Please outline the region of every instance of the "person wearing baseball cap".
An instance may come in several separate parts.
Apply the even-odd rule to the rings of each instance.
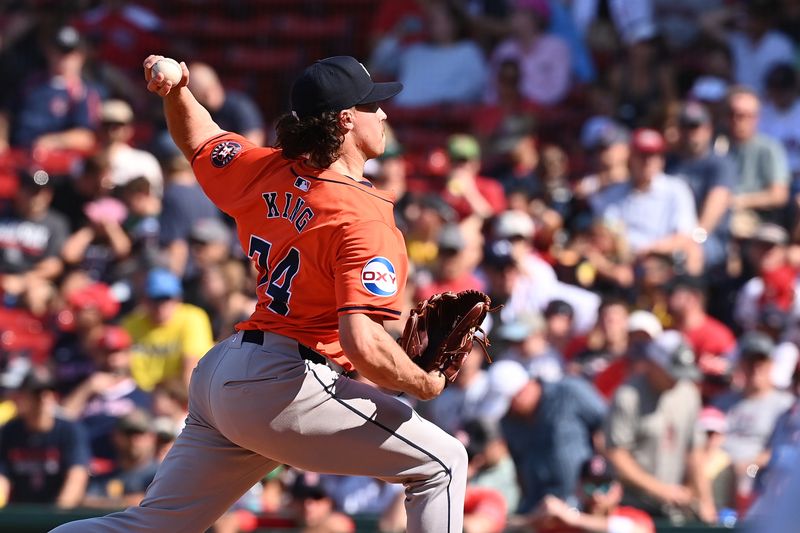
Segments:
[[[664,173],[666,143],[662,134],[655,129],[639,128],[632,133],[630,141],[631,156],[629,164],[631,175],[630,182],[610,190],[598,204],[604,219],[623,228],[632,252],[641,257],[651,254],[681,254],[686,257],[687,268],[693,273],[699,273],[703,267],[701,251],[691,237],[691,233],[697,226],[697,218],[693,196],[688,186],[681,180]]]
[[[742,385],[740,390],[734,390],[715,398],[715,405],[726,413],[728,428],[726,434],[724,448],[729,454],[737,472],[749,472],[765,467],[768,459],[763,453],[767,446],[778,419],[794,402],[794,397],[790,392],[776,389],[773,382],[773,372],[777,353],[775,341],[763,331],[750,331],[740,337],[738,345],[738,361],[741,372]],[[746,499],[751,495],[746,491],[738,495]]]
[[[17,148],[44,150],[73,150],[83,153],[92,153],[95,148],[95,132],[99,110],[100,94],[84,79],[83,70],[87,55],[84,39],[74,26],[63,26],[50,29],[43,43],[44,56],[47,62],[47,73],[43,76],[36,76],[26,80],[23,72],[15,71],[16,78],[26,81],[14,100],[15,106],[11,115],[11,124],[8,129],[10,145]]]
[[[700,519],[710,523],[717,519],[709,480],[700,477],[699,457],[705,437],[695,426],[701,406],[700,392],[694,380],[700,375],[695,365],[695,355],[680,332],[668,329],[630,355],[639,371],[631,376],[615,392],[606,426],[606,439],[609,459],[618,472],[626,488],[625,502],[646,511],[654,516],[667,517],[674,513],[686,517],[695,517],[689,503],[696,501]]]
[[[388,388],[426,401],[441,395],[448,379],[438,370],[426,371],[411,360],[383,323],[401,316],[409,267],[402,232],[395,226],[393,193],[379,190],[364,177],[364,164],[385,152],[383,101],[400,92],[401,83],[375,83],[360,61],[346,55],[317,60],[302,72],[291,89],[291,111],[277,120],[275,147],[259,147],[240,135],[220,128],[188,88],[189,68],[182,62],[180,79],[168,78],[156,65],[167,58],[153,54],[142,63],[148,91],[161,97],[169,133],[188,161],[209,200],[234,219],[242,251],[259,271],[252,314],[236,325],[236,331],[202,353],[188,353],[185,348],[196,347],[197,331],[183,328],[169,345],[184,344],[172,369],[188,370],[190,402],[186,425],[167,454],[140,505],[118,513],[59,526],[56,532],[159,531],[203,531],[212,525],[234,501],[281,463],[334,474],[359,474],[404,484],[408,532],[462,532],[468,458],[462,442],[413,411],[409,404],[385,392]],[[154,346],[155,337],[131,336],[153,365],[164,359],[164,345]],[[173,296],[175,284],[159,282],[147,287],[148,297]],[[175,372],[161,372],[148,376],[152,385]],[[149,318],[139,313],[137,326],[152,330]],[[201,356],[193,368],[186,364],[187,355]],[[377,387],[351,378],[354,371]]]
[[[735,172],[735,162],[730,156],[717,154],[712,148],[715,130],[711,114],[705,105],[696,101],[687,101],[680,109],[678,120],[678,139],[675,150],[666,168],[667,173],[677,176],[688,184],[693,193],[698,219],[698,225],[691,234],[692,239],[703,247],[704,259],[707,269],[718,269],[723,267],[727,258],[727,244],[729,240],[729,205],[734,186]]]
[[[43,504],[56,505],[63,509],[73,508],[81,504],[89,477],[88,467],[90,455],[87,436],[81,424],[58,415],[59,405],[56,393],[56,383],[53,373],[45,366],[31,366],[24,374],[21,381],[7,393],[17,406],[17,415],[0,428],[0,502],[12,504]]]
[[[516,467],[521,486],[525,488],[518,509],[522,514],[532,511],[546,495],[553,494],[565,498],[574,493],[581,465],[592,453],[591,447],[592,435],[601,430],[607,411],[606,404],[593,387],[581,378],[566,377],[557,382],[549,383],[533,378],[522,364],[509,358],[490,364],[488,371],[489,382],[485,408],[478,416],[487,421],[498,420]]]
[[[62,403],[64,414],[72,419],[80,420],[89,435],[95,473],[105,473],[107,468],[111,468],[115,453],[112,436],[116,421],[136,407],[148,410],[151,406],[150,395],[139,388],[131,376],[131,352],[132,340],[126,329],[113,325],[103,325],[90,351],[91,361],[96,370],[63,398]]]

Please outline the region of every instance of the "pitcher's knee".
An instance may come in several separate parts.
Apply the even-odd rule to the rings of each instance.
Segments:
[[[442,462],[452,481],[461,482],[466,482],[468,458],[466,450],[463,444],[454,437],[447,435],[440,446],[438,459]]]

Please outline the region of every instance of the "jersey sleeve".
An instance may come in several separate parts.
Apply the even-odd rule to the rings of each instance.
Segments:
[[[406,251],[402,241],[391,227],[382,222],[371,221],[349,226],[343,229],[344,234],[339,245],[334,273],[337,310],[338,314],[355,313],[377,314],[391,319],[400,318],[407,267]]]
[[[192,159],[192,167],[199,184],[212,202],[224,211],[230,213],[232,206],[242,196],[242,191],[250,181],[257,177],[259,169],[268,163],[266,157],[279,154],[277,149],[256,146],[242,136],[231,132],[224,132],[209,139],[197,150]]]

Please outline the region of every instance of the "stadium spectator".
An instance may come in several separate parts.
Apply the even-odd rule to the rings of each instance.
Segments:
[[[224,130],[238,133],[258,146],[264,145],[266,138],[263,118],[257,106],[247,95],[241,92],[227,89],[223,86],[216,72],[211,66],[204,63],[195,62],[190,65],[192,74],[189,86],[199,102],[208,109],[214,121]]]
[[[93,462],[92,467],[93,475],[104,474],[113,468],[118,459],[112,440],[112,434],[119,419],[138,409],[150,410],[152,402],[150,395],[141,390],[131,377],[130,362],[132,341],[128,332],[117,326],[105,326],[91,353],[95,371],[69,394],[61,400],[64,416],[70,419],[80,421],[86,430],[90,443]]]
[[[773,65],[783,62],[793,62],[795,53],[794,45],[786,35],[774,29],[773,19],[776,13],[774,2],[770,0],[755,0],[751,2],[744,2],[727,5],[718,10],[706,13],[701,19],[704,31],[711,37],[728,46],[733,60],[733,77],[736,83],[749,87],[758,94],[763,93],[765,75]]]
[[[653,126],[659,113],[671,102],[675,100],[677,92],[674,70],[671,62],[663,60],[665,53],[662,40],[655,36],[650,36],[626,45],[623,51],[623,57],[616,61],[609,72],[609,83],[614,99],[614,115],[621,123],[630,128],[635,128]]]
[[[161,381],[171,378],[180,378],[187,387],[193,369],[200,357],[214,344],[209,319],[203,309],[181,302],[182,290],[179,278],[164,268],[153,268],[147,274],[144,287],[144,300],[141,307],[123,317],[121,324],[130,334],[133,340],[131,367],[132,375],[140,388],[149,392]]]
[[[790,263],[788,255],[788,233],[782,226],[769,223],[761,223],[755,228],[752,234],[743,244],[743,259],[745,263],[745,274],[755,274],[741,288],[737,294],[734,309],[734,318],[743,329],[752,330],[757,328],[765,310],[771,308],[788,313],[792,311],[796,300],[795,295],[797,280],[794,266]]]
[[[452,386],[447,387],[441,395],[429,402],[419,405],[419,409],[424,416],[449,433],[454,434],[459,430],[469,421],[479,416],[481,405],[486,398],[489,386],[488,375],[481,366],[485,358],[483,352],[478,346],[474,346],[472,350],[465,360],[461,370]]]
[[[759,457],[762,461],[766,460],[766,465],[757,472],[758,478],[759,497],[763,495],[765,487],[776,487],[785,482],[794,465],[797,451],[797,436],[800,429],[800,400],[796,399],[791,407],[776,420],[774,429],[765,448]],[[798,390],[798,383],[800,379],[800,372],[795,372],[793,379],[793,391],[796,397]]]
[[[172,441],[178,435],[183,428],[188,414],[188,392],[182,382],[182,378],[171,378],[160,381],[151,392],[152,400],[152,412],[162,426],[162,431],[165,435],[174,434]]]
[[[95,369],[92,353],[97,342],[101,339],[104,328],[104,323],[116,317],[120,309],[120,304],[114,297],[108,285],[92,281],[86,274],[71,274],[62,285],[62,297],[65,301],[65,308],[56,315],[56,323],[59,328],[52,350],[50,362],[56,383],[56,390],[62,395],[67,395],[80,383],[91,375]]]
[[[631,533],[655,533],[655,525],[651,517],[639,509],[620,505],[623,493],[623,488],[611,463],[601,455],[594,455],[582,465],[576,495],[572,499],[576,499],[579,507],[574,507],[567,501],[551,495],[546,496],[541,503],[528,517],[538,533],[580,532],[603,533],[615,533],[622,530]]]
[[[636,130],[631,139],[631,182],[620,187],[608,189],[598,201],[603,206],[602,215],[607,221],[622,226],[631,249],[639,258],[651,253],[668,254],[682,254],[686,260],[686,268],[693,273],[700,273],[703,267],[701,250],[691,238],[692,231],[697,227],[697,217],[691,192],[684,182],[663,173],[665,142],[660,132],[649,129]]]
[[[732,509],[736,507],[735,496],[735,477],[730,456],[724,448],[725,436],[728,426],[724,413],[717,408],[709,406],[702,409],[698,417],[697,424],[699,429],[706,434],[706,442],[702,451],[702,469],[701,474],[711,485],[716,509]]]
[[[600,373],[626,354],[628,347],[628,330],[629,312],[626,302],[620,298],[607,297],[601,303],[598,310],[598,319],[594,327],[584,335],[574,337],[564,350],[564,357],[567,362],[568,373],[574,375],[581,375],[591,381]]]
[[[145,178],[141,176],[131,180],[121,188],[120,197],[127,209],[128,215],[123,223],[123,228],[131,241],[131,257],[134,261],[140,259],[147,264],[154,264],[160,254],[159,240],[160,232],[159,216],[162,206],[161,198],[154,193],[150,182]]]
[[[727,429],[723,448],[730,455],[736,477],[737,498],[747,501],[751,496],[752,484],[758,469],[765,466],[768,459],[762,452],[767,448],[768,441],[773,432],[777,419],[792,405],[794,398],[790,392],[776,390],[772,381],[772,372],[775,344],[769,337],[760,332],[749,332],[739,340],[738,357],[743,379],[741,390],[734,390],[715,399],[715,405],[726,413]]]
[[[581,286],[602,296],[607,295],[630,296],[634,288],[635,276],[633,258],[621,229],[599,218],[589,222],[588,217],[581,213],[574,219],[575,223],[571,229],[570,239],[556,256],[557,263],[556,268],[562,281]]]
[[[85,12],[76,21],[76,26],[97,49],[97,59],[105,63],[114,64],[129,74],[133,70],[139,71],[141,65],[141,58],[147,55],[151,50],[160,49],[165,45],[164,34],[164,21],[154,12],[144,6],[116,0],[104,0]]]
[[[594,375],[593,382],[600,393],[607,399],[611,399],[618,387],[628,380],[638,369],[635,368],[635,357],[643,345],[655,339],[663,333],[662,325],[654,314],[643,310],[635,310],[627,316],[626,330],[627,334],[626,349],[621,357],[616,357]]]
[[[682,107],[679,117],[679,134],[676,151],[667,159],[666,172],[684,180],[692,191],[697,211],[698,225],[692,232],[692,239],[702,245],[705,268],[719,276],[727,266],[729,238],[729,226],[730,208],[736,175],[736,166],[731,158],[714,153],[711,144],[714,132],[711,115],[701,102],[687,102]]]
[[[737,162],[738,175],[734,188],[734,196],[732,206],[734,211],[750,210],[755,212],[763,221],[783,222],[784,211],[789,195],[790,172],[785,151],[781,145],[774,139],[758,132],[761,103],[757,94],[751,90],[743,87],[735,87],[730,90],[727,98],[728,110],[728,127],[731,141],[730,152]]]
[[[581,204],[584,209],[588,209],[596,215],[601,213],[605,206],[595,203],[597,199],[602,198],[602,192],[609,188],[628,182],[630,174],[629,168],[630,146],[630,132],[620,124],[606,117],[598,117],[585,121],[580,135],[582,148],[588,152],[591,166],[591,173],[580,178],[575,185],[575,200]]]
[[[483,290],[483,282],[474,274],[475,264],[472,251],[474,244],[468,244],[467,239],[464,235],[464,229],[455,224],[448,224],[441,229],[437,244],[438,251],[436,261],[428,275],[424,276],[422,272],[418,272],[417,286],[414,297],[415,300],[421,300],[438,293],[450,291],[457,292],[470,289]]]
[[[507,443],[517,469],[522,495],[517,512],[530,512],[548,493],[564,498],[574,493],[581,464],[592,455],[593,441],[601,428],[606,414],[606,405],[594,389],[581,380],[567,377],[557,383],[546,383],[529,377],[525,369],[518,363],[509,360],[493,363],[490,368],[490,397],[495,397],[499,411],[507,411],[500,421],[503,436]]]
[[[680,332],[672,330],[663,333],[653,340],[637,347],[631,354],[641,371],[623,384],[615,391],[606,425],[606,442],[608,456],[625,486],[625,501],[656,516],[680,520],[693,515],[689,508],[690,502],[697,501],[699,518],[711,524],[717,519],[709,483],[704,483],[700,473],[700,452],[706,437],[696,429],[695,424],[701,406],[699,390],[693,382],[698,373],[695,363],[695,355],[685,343]]]
[[[530,116],[522,115],[508,117],[495,129],[491,133],[488,138],[489,152],[485,160],[489,161],[489,174],[501,183],[507,195],[514,193],[523,193],[527,200],[538,193],[542,193],[542,185],[537,175],[540,159],[533,122]]]
[[[407,45],[402,44],[403,35],[395,33],[387,35],[378,43],[372,55],[371,68],[379,75],[395,75],[404,86],[403,92],[394,99],[394,104],[403,107],[416,107],[440,104],[475,103],[481,99],[487,80],[487,67],[484,55],[476,43],[466,37],[467,24],[458,10],[443,2],[431,2],[424,6],[426,16],[425,25],[428,40]],[[398,24],[398,30],[403,31],[409,29]]]
[[[520,314],[542,312],[550,301],[557,297],[566,301],[574,308],[574,329],[577,334],[586,331],[595,323],[599,297],[578,287],[560,282],[556,277],[552,267],[541,259],[531,255],[531,249],[524,239],[515,239],[511,241],[503,239],[490,242],[486,249],[482,266],[487,279],[487,289],[494,302],[505,304],[496,318],[501,323],[511,323]]]
[[[432,267],[438,255],[438,238],[444,226],[457,221],[457,215],[454,209],[438,195],[433,193],[427,193],[411,200],[405,211],[405,217],[408,222],[406,237],[406,244],[410,261],[419,268]]]
[[[94,201],[109,197],[112,190],[110,161],[104,155],[99,154],[84,160],[74,176],[65,177],[59,180],[56,184],[53,202],[53,208],[68,218],[70,232],[74,232],[86,226],[89,222],[86,212],[86,205]]]
[[[65,265],[70,268],[79,268],[87,272],[94,279],[105,282],[114,282],[116,265],[129,257],[132,247],[132,241],[122,226],[128,214],[124,203],[112,197],[103,197],[85,204],[84,210],[88,223],[80,228],[69,236],[63,246],[61,252]]]
[[[491,422],[484,420],[477,419],[466,422],[461,431],[456,434],[459,439],[463,440],[469,459],[468,487],[479,488],[485,488],[498,493],[502,496],[503,506],[509,514],[513,514],[519,503],[520,495],[514,463],[496,422]]]
[[[51,35],[45,47],[47,62],[47,72],[40,78],[32,77],[21,91],[7,111],[11,114],[10,142],[12,146],[42,150],[74,150],[85,154],[95,147],[95,130],[98,122],[100,101],[97,92],[84,81],[82,74],[85,58],[85,44],[77,30],[71,26],[64,26]]]
[[[294,480],[291,484],[289,491],[292,497],[290,506],[295,523],[299,531],[306,533],[312,533],[316,531],[327,531],[331,533],[355,533],[355,524],[347,515],[335,510],[332,498],[322,483],[320,474],[298,471]]]
[[[136,409],[118,418],[113,429],[113,440],[117,461],[113,470],[93,477],[81,505],[90,508],[120,509],[130,506],[138,505],[144,495],[146,488],[154,479],[158,465],[156,458],[156,438],[151,417],[146,411]]]
[[[560,103],[568,95],[572,82],[572,69],[570,48],[567,42],[557,35],[549,34],[546,30],[550,13],[549,2],[538,0],[523,0],[517,2],[510,16],[511,36],[499,44],[493,51],[490,62],[492,71],[496,73],[503,62],[509,60],[518,62],[520,72],[520,89],[526,99],[542,106],[550,106]],[[492,102],[497,100],[497,88],[490,85],[486,99]],[[489,79],[498,78],[496,74]]]
[[[706,283],[702,278],[687,276],[678,276],[670,282],[669,310],[673,319],[673,327],[682,333],[689,345],[697,356],[698,366],[702,369],[707,365],[713,365],[716,358],[729,356],[735,347],[736,343],[735,337],[730,329],[716,319],[708,315],[705,310],[707,299],[706,295],[707,287]]]
[[[798,97],[798,83],[797,74],[793,63],[780,63],[771,67],[765,76],[766,92],[761,111],[758,131],[781,142],[786,152],[792,179],[790,189],[794,200],[800,189],[800,101]]]
[[[485,146],[493,137],[501,136],[513,129],[522,122],[527,122],[532,129],[535,125],[534,117],[538,107],[528,100],[522,92],[520,66],[518,61],[513,59],[505,59],[496,68],[494,85],[496,86],[497,97],[495,102],[483,102],[472,118],[474,131]],[[489,166],[493,165],[493,161],[489,161]]]
[[[0,220],[0,272],[2,276],[1,286],[7,300],[17,297],[26,291],[29,285],[53,280],[63,272],[63,262],[60,255],[67,235],[67,225],[62,215],[53,211],[50,206],[54,195],[52,179],[46,172],[39,170],[31,175],[25,172],[18,173],[19,190],[16,196],[5,209]]]
[[[550,344],[559,354],[563,354],[565,348],[571,337],[574,333],[574,318],[575,312],[572,306],[564,300],[556,298],[549,302],[543,311],[543,316],[545,320],[547,340]]]
[[[461,219],[471,216],[475,216],[481,219],[485,219],[501,212],[507,207],[502,187],[494,180],[480,175],[481,165],[481,151],[477,140],[473,136],[465,134],[456,134],[449,137],[447,141],[447,151],[451,167],[447,178],[443,197],[455,210]]]
[[[200,219],[220,217],[220,213],[203,192],[195,178],[188,161],[181,154],[169,158],[165,165],[167,169],[166,183],[159,220],[161,245],[165,250],[167,266],[171,270],[181,276],[187,273],[191,275],[193,266],[190,262],[189,241],[191,230]]]
[[[47,503],[63,508],[73,508],[81,504],[86,488],[88,479],[89,449],[88,440],[80,424],[62,419],[56,415],[58,407],[53,378],[44,367],[33,367],[24,377],[18,387],[10,392],[17,408],[17,416],[0,429],[0,502],[13,504],[22,503]]]
[[[114,99],[103,102],[101,110],[100,125],[98,136],[99,152],[105,154],[110,164],[110,181],[112,187],[121,187],[138,177],[145,177],[151,185],[151,189],[156,196],[162,197],[164,185],[162,169],[154,155],[144,150],[134,148],[131,144],[134,133],[134,113],[129,104],[123,100]]]
[[[519,315],[513,322],[505,324],[499,327],[493,336],[507,348],[499,353],[498,359],[516,361],[524,367],[531,377],[546,382],[556,382],[563,377],[563,362],[561,354],[550,342],[547,335],[548,330],[546,321],[540,313],[526,315]]]

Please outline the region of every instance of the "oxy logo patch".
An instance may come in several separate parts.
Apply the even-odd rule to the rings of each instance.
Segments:
[[[387,259],[383,257],[375,257],[367,262],[362,271],[361,277],[362,283],[366,290],[372,294],[379,296],[392,296],[397,293],[397,278],[395,269],[392,263]]]
[[[234,141],[225,141],[216,145],[211,152],[211,160],[213,165],[218,168],[222,168],[231,162],[236,155],[241,151],[241,145]]]

